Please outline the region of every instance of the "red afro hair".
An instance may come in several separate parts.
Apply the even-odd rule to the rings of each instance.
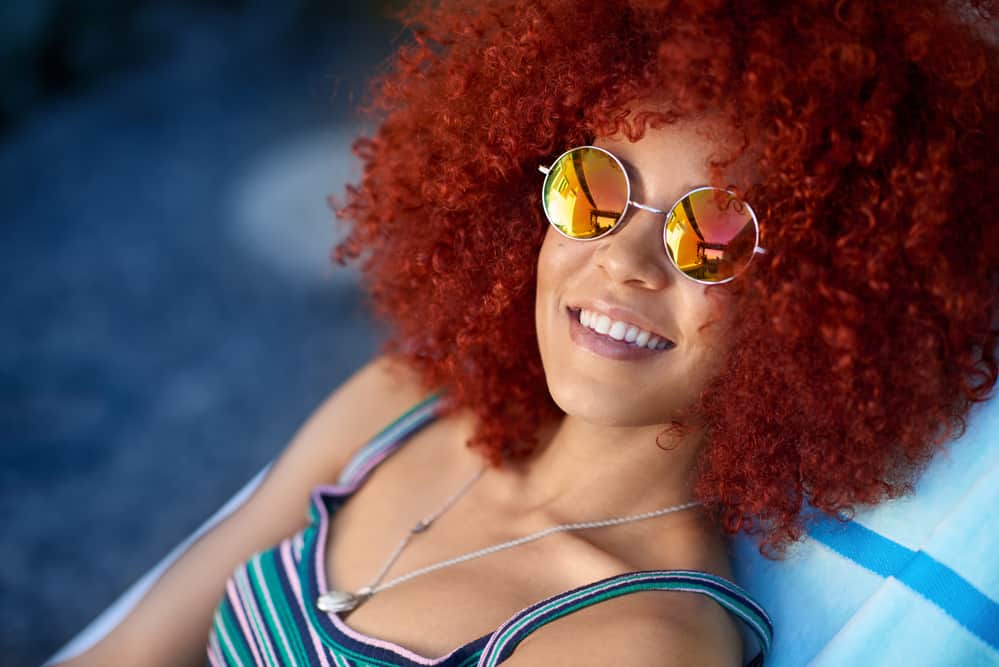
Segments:
[[[986,399],[996,382],[999,329],[999,233],[992,199],[997,190],[997,53],[987,4],[915,0],[706,0],[674,1],[478,0],[421,7],[406,19],[414,37],[375,86],[372,108],[381,121],[377,132],[354,145],[365,171],[337,214],[351,224],[348,237],[333,252],[336,262],[360,259],[374,311],[392,326],[385,350],[418,368],[428,387],[446,387],[453,405],[475,411],[479,426],[470,444],[494,464],[531,455],[541,423],[561,414],[548,393],[535,336],[534,301],[537,257],[547,225],[540,206],[538,167],[566,149],[619,131],[636,140],[644,131],[708,111],[720,114],[744,141],[737,152],[750,151],[763,181],[745,193],[761,220],[761,244],[769,251],[729,286],[741,310],[727,367],[694,406],[708,426],[695,490],[725,531],[760,531],[762,551],[775,554],[804,533],[806,504],[836,515],[910,491],[915,475],[942,444],[962,431],[971,404]],[[656,112],[636,113],[653,96]]]

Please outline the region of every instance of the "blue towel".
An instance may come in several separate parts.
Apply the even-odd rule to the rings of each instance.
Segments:
[[[999,398],[973,408],[966,433],[937,454],[915,484],[915,494],[861,511],[849,523],[826,517],[810,530],[808,539],[793,546],[784,560],[771,561],[761,556],[751,538],[740,535],[732,540],[734,576],[768,610],[775,624],[774,644],[768,665],[773,667],[810,666],[885,665],[967,667],[999,665]]]

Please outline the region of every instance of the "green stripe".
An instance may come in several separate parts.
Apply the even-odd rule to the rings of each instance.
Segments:
[[[304,603],[308,615],[317,634],[324,643],[361,664],[366,660],[377,667],[398,667],[392,663],[381,661],[353,651],[337,643],[320,624],[314,600],[305,599]],[[313,543],[315,542],[317,531],[312,531],[306,538],[304,553],[310,558],[314,555]],[[299,564],[303,566],[299,573],[304,595],[311,582],[307,576],[301,576],[308,573],[308,567],[303,565],[307,562],[303,559]]]
[[[345,657],[340,656],[337,652],[331,652],[331,656],[333,657],[335,664],[341,667],[352,667]]]
[[[443,395],[444,391],[438,391],[433,393],[412,407],[406,412],[383,429],[369,441],[369,445],[382,439],[413,415],[428,405],[440,399]],[[364,450],[368,449],[367,445]]]
[[[248,581],[255,597],[257,598],[257,606],[266,628],[264,632],[265,636],[270,629],[270,637],[274,650],[277,654],[276,659],[285,663],[290,663],[290,657],[285,651],[279,635],[275,632],[276,628],[274,622],[269,613],[266,606],[266,601],[252,566],[248,565],[246,569]]]
[[[338,653],[349,657],[356,662],[356,667],[397,667],[397,663],[385,661],[355,652],[340,644],[326,632],[325,628],[320,625],[318,618],[318,613],[313,602],[308,600],[304,600],[304,605],[311,620],[313,628],[322,641],[334,651],[334,658]],[[304,553],[310,556],[314,555],[313,542],[317,539],[315,530],[312,534],[306,536]],[[304,596],[310,582],[307,576],[307,568],[301,568],[299,574]],[[481,648],[461,663],[460,667],[465,667],[478,662],[481,652]],[[307,561],[302,560],[299,565],[303,565]]]
[[[273,560],[273,550],[260,555],[258,562],[264,578],[262,582],[258,577],[254,568],[248,567],[247,569],[251,584],[258,599],[258,605],[261,609],[261,613],[271,631],[271,636],[276,649],[284,662],[304,667],[308,667],[308,659],[302,656],[298,640],[297,633],[285,632],[284,636],[288,641],[289,649],[294,655],[289,655],[285,649],[280,629],[281,625],[290,629],[295,627],[286,614],[282,614],[281,601],[283,600],[280,584],[276,579],[268,578],[267,573],[273,565],[265,559]],[[271,599],[277,617],[272,617],[268,611],[265,590],[272,592]]]
[[[438,391],[433,393],[423,400],[412,407],[406,412],[396,419],[370,439],[366,445],[352,458],[348,464],[347,469],[359,467],[353,464],[358,460],[366,460],[372,449],[376,449],[380,451],[385,445],[382,441],[386,439],[393,440],[397,440],[399,436],[388,437],[393,431],[397,429],[414,414],[424,408],[429,404],[436,402],[444,395],[444,391]],[[345,480],[341,477],[344,484],[352,480]]]
[[[528,634],[547,624],[579,609],[605,600],[635,591],[648,590],[673,590],[693,587],[711,592],[732,603],[754,619],[762,628],[766,627],[756,610],[747,607],[742,603],[732,597],[731,593],[710,588],[700,582],[675,582],[656,582],[640,581],[626,586],[618,587],[619,580],[603,584],[613,588],[589,598],[570,605],[550,616],[539,619],[550,609],[566,602],[566,598],[556,599],[521,619],[496,639],[494,651],[486,664],[493,665],[503,649],[507,638],[512,634],[517,632],[528,623],[535,623],[529,630]],[[592,587],[588,587],[567,598],[573,600],[592,594]],[[682,576],[698,576],[726,585],[720,578],[708,577],[686,573]],[[765,637],[758,637],[762,645],[766,643]],[[648,575],[635,574],[633,578],[641,578]],[[511,645],[515,648],[520,642]]]
[[[642,582],[623,587],[606,591],[562,609],[553,616],[544,618],[529,629],[531,633],[548,622],[556,620],[583,607],[637,591],[648,590],[661,590],[674,591],[681,588],[685,592],[690,592],[691,582],[661,582],[657,583],[647,582]],[[693,584],[693,587],[718,595],[719,591],[709,588],[702,584]],[[724,606],[725,601],[734,602],[722,593],[722,600],[714,600]],[[741,610],[746,611],[742,605],[738,605]]]
[[[228,665],[232,665],[245,664],[235,658],[229,651],[226,640],[225,642],[222,635],[222,625],[224,625],[224,619],[220,625],[219,619],[216,619],[214,625],[215,631],[219,641],[219,650]]]
[[[283,567],[282,563],[277,552],[269,552],[270,567],[263,570],[268,584],[271,590],[282,593],[274,601],[274,605],[286,627],[296,630],[290,633],[292,645],[297,651],[301,659],[301,664],[306,666],[310,664],[309,652],[306,640],[298,631],[294,615],[292,611],[292,605],[298,603],[285,597],[279,575],[279,568]]]
[[[236,620],[233,616],[233,611],[230,604],[227,599],[222,606],[220,615],[222,619],[224,628],[229,638],[230,642],[239,654],[238,659],[234,659],[232,655],[226,650],[226,644],[219,635],[220,645],[227,656],[227,659],[233,664],[254,665],[255,661],[243,639],[242,631]]]
[[[250,597],[253,593],[254,587],[252,574],[250,570],[249,563],[243,567],[252,590],[246,592],[247,598],[245,606],[245,612],[248,619],[255,627],[260,636],[259,647],[259,651],[266,662],[274,667],[279,667],[276,663],[272,662],[265,631],[260,625],[253,610],[250,605],[252,601]]]
[[[458,667],[467,667],[470,665],[477,664],[479,660],[482,653],[482,649],[479,649],[469,656],[466,660],[461,663]]]

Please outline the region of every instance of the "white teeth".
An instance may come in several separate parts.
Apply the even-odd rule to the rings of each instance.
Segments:
[[[670,346],[669,341],[625,322],[612,320],[606,315],[584,309],[580,309],[578,317],[580,323],[600,334],[606,335],[616,340],[628,342],[638,346],[656,350],[661,350]]]

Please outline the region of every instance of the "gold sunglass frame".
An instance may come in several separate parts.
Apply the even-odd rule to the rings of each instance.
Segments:
[[[592,145],[583,145],[566,150],[553,161],[550,168],[539,164],[538,170],[545,175],[541,193],[542,207],[549,224],[563,237],[576,241],[593,241],[601,239],[613,233],[622,226],[622,222],[627,215],[629,206],[664,216],[662,237],[665,253],[676,270],[687,279],[705,285],[717,285],[732,281],[747,268],[756,254],[765,254],[766,250],[759,245],[760,228],[757,216],[751,205],[742,199],[732,190],[710,186],[698,186],[683,194],[668,208],[664,210],[631,200],[631,184],[629,175],[621,161],[611,151]],[[674,210],[687,198],[693,194],[705,190],[722,191],[732,196],[746,208],[753,222],[755,232],[754,249],[745,263],[733,275],[721,280],[713,281],[700,280],[689,275],[681,269],[671,251],[666,238],[667,229]],[[587,238],[580,238],[568,235],[556,224],[548,210],[545,194],[552,169],[564,158],[576,151],[590,149],[603,153],[613,161],[623,174],[627,190],[625,207],[611,226],[604,233]]]

